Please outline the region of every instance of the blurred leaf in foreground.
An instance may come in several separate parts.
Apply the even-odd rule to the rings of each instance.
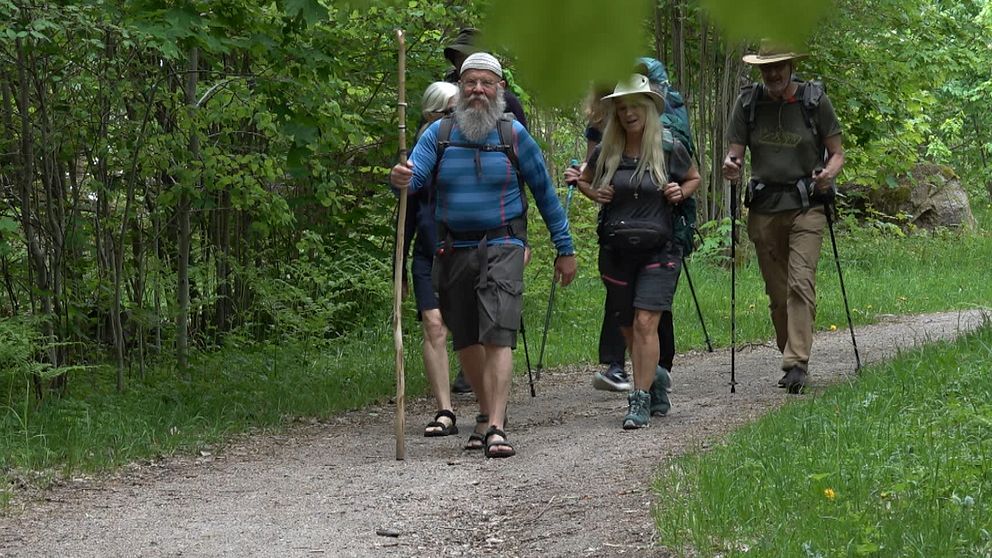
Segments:
[[[645,26],[650,15],[651,3],[645,0],[618,0],[608,3],[595,0],[573,0],[566,2],[551,0],[500,0],[491,4],[483,24],[483,46],[500,51],[507,50],[514,58],[512,64],[516,75],[540,103],[558,106],[572,105],[584,95],[591,80],[614,82],[630,73],[635,58],[649,53],[650,43]]]

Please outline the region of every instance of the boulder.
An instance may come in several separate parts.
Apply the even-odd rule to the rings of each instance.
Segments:
[[[970,207],[969,196],[962,186],[958,177],[949,167],[927,163],[918,165],[908,174],[900,177],[895,187],[883,187],[872,189],[861,186],[851,186],[845,190],[852,196],[852,205],[863,210],[868,204],[877,211],[896,220],[899,224],[929,230],[943,227],[972,230],[978,226]]]

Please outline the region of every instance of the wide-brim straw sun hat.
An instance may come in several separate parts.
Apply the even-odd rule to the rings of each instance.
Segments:
[[[762,40],[757,53],[747,54],[742,57],[743,62],[752,65],[760,65],[777,63],[792,60],[798,60],[807,57],[809,54],[794,51],[780,45],[777,45],[768,40]]]
[[[640,74],[633,74],[629,80],[619,82],[616,86],[613,93],[602,97],[602,101],[611,100],[615,100],[621,97],[640,94],[647,95],[655,104],[659,113],[664,112],[665,106],[665,99],[661,94],[651,88],[650,80],[645,76]]]

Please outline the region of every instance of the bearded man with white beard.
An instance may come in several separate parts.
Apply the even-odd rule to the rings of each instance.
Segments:
[[[567,217],[556,195],[539,146],[519,122],[512,121],[512,138],[504,138],[517,157],[516,167],[503,149],[497,125],[505,109],[502,66],[494,56],[482,52],[470,55],[461,65],[459,88],[450,136],[443,150],[438,151],[438,131],[442,121],[434,122],[422,135],[405,165],[396,164],[389,175],[392,186],[412,192],[434,184],[439,243],[432,272],[444,321],[452,335],[454,349],[478,399],[481,416],[488,420],[477,424],[465,449],[484,449],[487,457],[510,457],[516,453],[504,430],[512,371],[512,354],[521,317],[527,200],[517,173],[529,187],[559,256],[555,260],[555,280],[567,286],[576,275],[576,262]]]

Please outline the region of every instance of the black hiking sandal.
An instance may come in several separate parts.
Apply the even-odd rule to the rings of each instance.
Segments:
[[[504,431],[493,426],[485,433],[485,457],[490,458],[506,458],[514,456],[515,452]],[[503,440],[490,440],[495,436],[499,436]],[[506,449],[498,450],[492,449],[501,446]]]
[[[437,412],[433,420],[426,425],[424,433],[424,437],[440,437],[452,435],[459,433],[456,424],[457,418],[451,410],[444,409]],[[450,426],[440,421],[443,416],[451,420]]]
[[[806,388],[808,381],[808,372],[798,365],[789,370],[783,379],[785,386],[789,394],[801,394]]]
[[[485,433],[478,430],[480,425],[488,424],[489,420],[489,416],[486,414],[480,414],[476,416],[476,424],[475,428],[469,437],[466,443],[463,447],[464,450],[483,450],[485,447]]]

